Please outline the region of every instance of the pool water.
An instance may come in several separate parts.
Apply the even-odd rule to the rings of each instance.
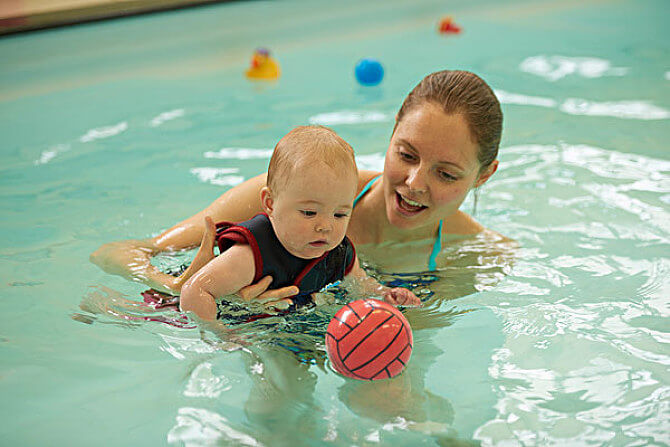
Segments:
[[[0,332],[1,439],[8,445],[458,445],[670,445],[670,279],[670,127],[668,2],[657,0],[508,1],[318,2],[288,1],[231,3],[7,37],[0,40],[0,202],[3,212],[0,241],[2,328]],[[396,379],[371,383],[342,379],[324,360],[323,330],[344,298],[316,310],[212,331],[170,310],[154,312],[139,304],[143,285],[105,274],[88,260],[89,254],[106,241],[152,236],[203,208],[228,188],[264,170],[273,144],[296,124],[328,124],[354,146],[361,168],[380,168],[398,107],[408,91],[427,73],[444,68],[470,69],[488,80],[503,103],[505,122],[499,172],[482,188],[475,217],[487,227],[516,241],[516,246],[489,234],[445,243],[446,266],[434,274],[401,274],[369,266],[381,280],[406,283],[427,300],[424,308],[404,311],[414,329],[414,352],[407,370]],[[282,65],[282,78],[274,84],[249,83],[242,75],[256,46],[268,46]],[[384,65],[386,76],[379,87],[360,87],[353,78],[353,67],[360,57],[377,57]],[[449,13],[465,31],[457,37],[436,34],[437,20]],[[164,254],[154,261],[163,268],[178,265],[193,253]]]

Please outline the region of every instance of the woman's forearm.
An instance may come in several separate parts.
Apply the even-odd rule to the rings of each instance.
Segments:
[[[174,294],[179,292],[176,280],[173,276],[164,273],[150,263],[152,256],[160,250],[156,249],[151,240],[126,240],[104,244],[90,256],[91,261],[100,267],[105,272],[143,283],[148,286],[160,291]]]
[[[91,260],[106,272],[144,283],[148,286],[164,292],[178,294],[183,282],[162,272],[151,264],[151,257],[161,252],[188,249],[199,245],[203,237],[205,216],[211,217],[214,222],[226,221],[239,222],[250,218],[262,211],[260,200],[260,190],[265,184],[265,173],[251,179],[226,192],[202,211],[182,221],[154,238],[143,240],[128,240],[104,244],[91,255]]]

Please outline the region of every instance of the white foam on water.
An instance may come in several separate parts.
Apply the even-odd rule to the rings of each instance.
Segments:
[[[218,413],[203,408],[183,407],[178,409],[177,421],[176,425],[168,432],[167,437],[168,443],[182,443],[187,446],[214,445],[240,445],[254,447],[261,447],[263,444],[250,435],[235,429],[230,426],[228,419]]]
[[[623,67],[613,67],[610,61],[604,59],[592,57],[570,57],[555,55],[552,56],[542,55],[537,56],[529,57],[522,61],[519,67],[522,71],[542,77],[550,81],[556,81],[570,75],[575,75],[587,78],[597,78],[605,76],[624,76],[630,69]]]
[[[670,111],[654,105],[647,101],[638,101],[634,100],[628,101],[596,102],[578,98],[567,98],[560,107],[560,111],[573,115],[600,116],[604,116],[628,119],[653,120],[660,120],[670,118]]]
[[[208,183],[219,186],[235,186],[243,182],[245,178],[239,175],[227,175],[239,172],[239,169],[235,168],[225,168],[203,167],[198,167],[190,169],[190,172],[198,178],[202,183]]]
[[[41,165],[49,163],[52,160],[58,155],[63,152],[70,150],[70,144],[59,144],[49,148],[48,150],[43,151],[38,159],[34,161],[34,165]]]
[[[557,101],[550,98],[539,97],[507,92],[502,90],[495,90],[495,94],[500,102],[503,104],[529,105],[542,107],[553,108],[557,106]]]
[[[194,369],[190,377],[183,394],[188,397],[194,397],[217,398],[224,392],[230,390],[232,386],[229,379],[222,375],[217,375],[212,371],[213,365],[209,362],[203,362]]]
[[[185,115],[185,109],[174,109],[160,114],[152,119],[150,123],[151,127],[157,127],[161,125],[165,122],[176,119]]]
[[[96,128],[90,130],[78,140],[84,144],[90,142],[97,140],[111,137],[120,134],[128,129],[128,123],[124,121],[118,124],[111,126]]]
[[[377,111],[344,111],[331,112],[315,115],[309,118],[309,123],[312,124],[328,125],[357,124],[372,123],[392,121],[394,116],[395,115]]]
[[[356,160],[357,166],[359,170],[369,170],[382,171],[384,166],[384,161],[385,155],[382,153],[376,153],[370,154],[360,155],[356,156]]]
[[[228,147],[224,147],[217,151],[208,151],[203,154],[205,158],[212,159],[238,159],[242,160],[270,158],[273,152],[272,149],[241,148]]]

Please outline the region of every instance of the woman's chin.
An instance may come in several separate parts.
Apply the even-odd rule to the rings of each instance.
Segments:
[[[408,230],[418,228],[426,223],[427,210],[423,210],[417,213],[406,213],[396,209],[391,209],[387,211],[387,219],[392,226],[399,229]]]

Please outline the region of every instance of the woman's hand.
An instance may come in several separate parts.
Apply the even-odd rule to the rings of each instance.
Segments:
[[[421,302],[419,298],[410,290],[403,288],[398,287],[385,290],[382,295],[384,301],[395,306],[420,306]]]
[[[289,297],[299,294],[299,288],[296,286],[289,286],[277,289],[267,290],[274,279],[270,276],[266,276],[257,282],[241,289],[237,294],[244,302],[254,302],[262,304],[265,308],[273,308],[279,310],[287,309],[293,302]]]
[[[161,271],[151,264],[151,257],[158,251],[151,240],[125,240],[104,244],[90,256],[90,260],[107,273],[122,276],[131,280],[141,282],[158,291],[172,294],[179,293],[174,287],[175,278]]]

